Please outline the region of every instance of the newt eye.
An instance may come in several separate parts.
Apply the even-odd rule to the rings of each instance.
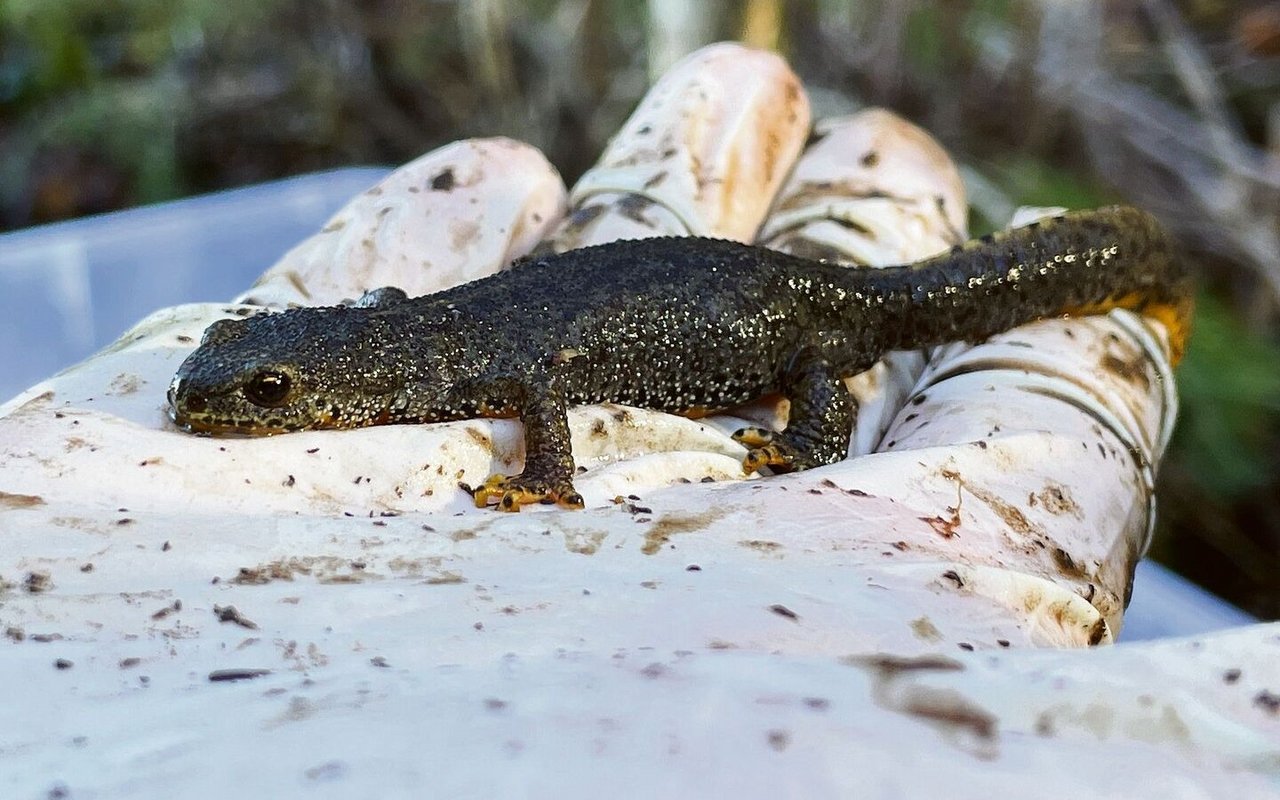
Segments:
[[[277,371],[266,370],[257,373],[243,386],[243,392],[248,399],[257,405],[265,407],[277,407],[283,405],[289,393],[291,386],[291,380],[287,374]]]

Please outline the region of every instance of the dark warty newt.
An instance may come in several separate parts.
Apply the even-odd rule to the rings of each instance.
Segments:
[[[300,308],[213,323],[173,379],[168,396],[173,421],[188,431],[209,434],[268,435],[302,430],[437,422],[480,417],[517,417],[523,422],[527,455],[523,473],[494,476],[473,492],[478,507],[495,498],[503,511],[541,500],[579,508],[566,412],[569,405],[612,402],[692,416],[712,413],[777,392],[790,399],[790,421],[781,433],[747,428],[734,436],[748,447],[743,469],[801,470],[844,459],[854,419],[854,403],[841,381],[874,365],[886,352],[964,340],[976,342],[1021,324],[1048,317],[1132,309],[1165,323],[1175,363],[1184,350],[1192,306],[1190,286],[1177,266],[1172,243],[1151,216],[1137,209],[1117,207],[1069,214],[977,240],[915,264],[879,269],[853,269],[729,241],[689,238],[631,240],[520,260],[507,271],[441,292],[411,299],[391,286],[369,292],[352,306]]]

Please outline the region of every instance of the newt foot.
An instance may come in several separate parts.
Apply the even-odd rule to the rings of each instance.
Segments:
[[[799,453],[783,436],[763,428],[752,427],[740,429],[731,437],[748,448],[748,452],[742,463],[744,474],[750,474],[766,466],[773,467],[775,472],[788,472],[795,468]]]
[[[485,508],[491,499],[497,499],[496,509],[515,513],[524,505],[535,503],[557,503],[568,508],[581,509],[585,504],[582,497],[569,482],[551,484],[521,475],[509,476],[499,473],[493,475],[482,485],[473,490],[472,495],[477,508]]]

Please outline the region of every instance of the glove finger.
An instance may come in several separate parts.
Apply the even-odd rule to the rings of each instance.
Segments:
[[[565,209],[565,189],[557,171],[536,148],[508,138],[462,140],[434,150],[399,168],[365,192],[353,198],[316,233],[289,251],[236,302],[261,305],[331,305],[360,297],[364,292],[386,286],[402,288],[410,297],[434,292],[497,272],[546,236]]]
[[[550,248],[559,251],[626,238],[642,238],[666,235],[692,235],[751,241],[805,141],[810,123],[809,102],[797,77],[779,55],[723,42],[698,50],[678,63],[656,83],[605,150],[595,167],[582,176],[571,193],[571,214],[550,239]]]

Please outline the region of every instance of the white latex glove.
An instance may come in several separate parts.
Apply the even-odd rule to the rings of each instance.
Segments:
[[[559,250],[624,237],[675,234],[718,236],[877,265],[917,260],[963,239],[964,193],[949,158],[925,133],[883,110],[827,122],[803,156],[809,105],[794,75],[773,55],[722,44],[693,54],[661,80],[567,200],[556,172],[535,150],[505,139],[456,143],[412,162],[356,199],[234,303],[158,311],[109,348],[0,408],[0,519],[6,540],[0,575],[13,584],[1,610],[12,640],[0,669],[10,686],[35,687],[7,704],[20,721],[0,757],[11,786],[28,795],[57,780],[106,792],[198,797],[245,790],[280,796],[331,780],[338,795],[539,796],[594,796],[610,785],[636,795],[820,796],[872,785],[902,796],[965,785],[1032,797],[1041,785],[1139,797],[1206,779],[1262,788],[1275,779],[1275,717],[1247,698],[1274,689],[1275,634],[1221,639],[1209,669],[1167,645],[1104,656],[1000,653],[1005,648],[1109,643],[1150,527],[1151,482],[1174,412],[1161,330],[1127,314],[1036,323],[977,346],[898,354],[849,385],[861,402],[853,459],[790,476],[743,479],[732,416],[697,421],[609,405],[574,409],[570,418],[586,511],[533,507],[513,516],[475,508],[457,484],[520,468],[519,423],[492,420],[242,439],[193,438],[168,424],[164,396],[170,377],[211,322],[268,304],[330,304],[388,284],[418,295],[494,272],[544,238]],[[1145,773],[1191,743],[1198,759],[1153,781]],[[744,417],[778,426],[782,410],[758,403]]]

